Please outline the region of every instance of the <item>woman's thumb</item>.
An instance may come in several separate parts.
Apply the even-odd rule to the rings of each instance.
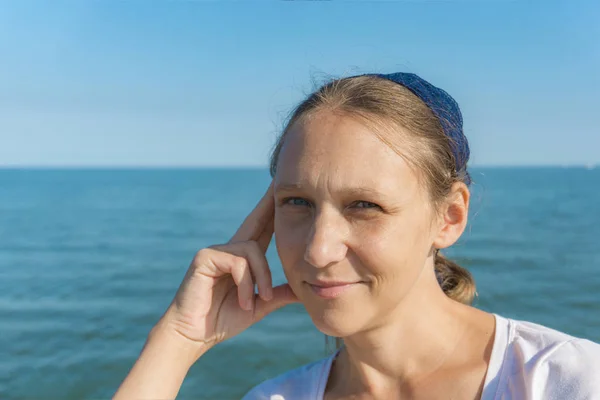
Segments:
[[[273,295],[270,301],[266,301],[258,297],[256,298],[255,317],[255,322],[260,320],[270,313],[286,305],[299,302],[299,300],[293,292],[288,283],[273,287]]]

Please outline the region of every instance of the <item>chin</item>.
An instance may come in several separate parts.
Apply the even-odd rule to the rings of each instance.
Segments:
[[[350,336],[360,331],[366,322],[364,318],[366,314],[364,307],[359,307],[360,299],[352,299],[355,301],[322,301],[316,300],[311,296],[308,298],[300,298],[306,309],[313,323],[318,330],[326,335],[339,338]]]
[[[315,326],[319,331],[325,335],[333,337],[342,338],[350,336],[358,331],[354,327],[336,323],[334,322],[328,322],[321,320],[317,320],[313,318],[313,322]]]
[[[322,333],[329,336],[342,338],[350,336],[360,331],[361,324],[359,320],[356,319],[356,313],[330,310],[323,310],[320,312],[314,310],[309,312],[309,314],[315,327]]]

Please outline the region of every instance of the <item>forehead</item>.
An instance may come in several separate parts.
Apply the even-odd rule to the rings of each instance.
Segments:
[[[314,186],[325,184],[330,187],[347,186],[360,186],[389,192],[399,188],[405,189],[416,185],[417,179],[413,171],[401,156],[381,140],[376,132],[366,124],[355,118],[329,112],[322,112],[293,125],[288,132],[279,156],[276,178],[276,183],[295,184]]]

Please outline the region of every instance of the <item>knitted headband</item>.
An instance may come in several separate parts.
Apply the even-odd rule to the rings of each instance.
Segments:
[[[441,89],[434,86],[415,74],[398,72],[389,74],[369,74],[392,81],[405,87],[422,100],[432,111],[438,119],[446,136],[450,139],[452,151],[456,162],[456,171],[459,172],[465,168],[470,156],[470,150],[467,138],[463,132],[463,121],[461,112],[457,103],[448,93]],[[467,173],[467,184],[471,182]]]

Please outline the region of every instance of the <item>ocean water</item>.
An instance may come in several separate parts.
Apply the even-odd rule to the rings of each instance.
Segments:
[[[195,252],[208,245],[225,242],[259,199],[270,179],[266,170],[0,170],[0,399],[87,399],[110,398],[136,359],[148,332],[170,302]],[[469,227],[462,240],[446,253],[472,270],[478,285],[477,307],[509,317],[540,323],[579,336],[600,342],[600,169],[568,168],[503,168],[472,170],[474,181]],[[179,395],[183,399],[236,399],[260,381],[325,355],[324,338],[313,326],[301,305],[292,305],[274,313],[239,336],[210,351],[191,369]],[[276,284],[285,279],[273,245],[267,253]]]

